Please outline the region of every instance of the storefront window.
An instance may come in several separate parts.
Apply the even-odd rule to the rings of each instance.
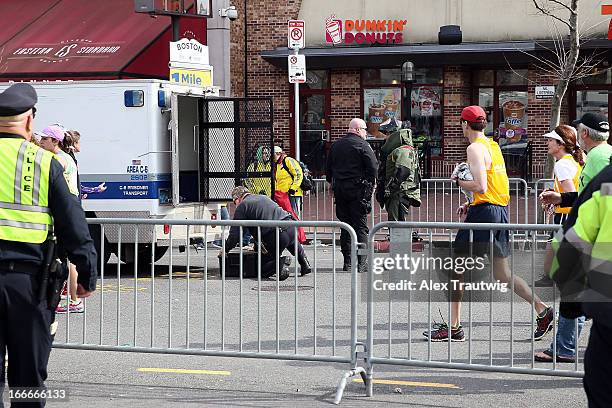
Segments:
[[[498,70],[496,74],[497,81],[497,85],[502,86],[506,86],[527,85],[527,81],[528,69],[518,69],[516,70]]]
[[[418,144],[428,141],[432,147],[431,155],[440,155],[443,124],[442,114],[443,96],[443,68],[421,68],[415,69],[414,82],[406,83],[401,81],[401,69],[363,69],[362,74],[363,96],[363,116],[366,122],[369,136],[379,138],[384,137],[379,130],[380,125],[394,118],[403,121],[408,121],[413,133],[413,140]]]
[[[306,76],[306,83],[301,86],[310,89],[325,89],[329,88],[329,76],[328,71],[324,70],[308,70]]]
[[[499,142],[500,146],[516,147],[523,146],[527,143],[527,131],[528,117],[527,113],[528,93],[525,91],[499,91],[498,103],[499,109],[499,125],[498,129],[499,135]]]
[[[401,82],[401,69],[397,68],[398,69],[392,68],[394,69],[364,69],[362,72],[362,81],[363,85],[399,85]]]
[[[477,70],[479,71],[475,71],[474,82],[475,86],[481,86],[490,87],[494,86],[494,71],[492,70]]]
[[[411,116],[410,114],[411,126],[414,133],[413,138],[415,142],[434,141],[440,141],[442,137],[443,120],[442,117],[442,100],[443,88],[439,86],[423,85],[425,86],[416,86],[412,87],[411,96]],[[439,146],[435,151],[431,150],[433,155],[439,155],[441,152]]]
[[[494,123],[494,88],[479,88],[478,92],[478,105],[484,109],[487,114],[487,126],[484,130],[486,136],[494,136],[494,129],[493,131]]]
[[[596,85],[605,84],[607,85],[612,84],[612,68],[605,69],[600,69],[595,72],[594,75],[590,75],[581,79],[579,82],[583,84],[598,84]]]
[[[380,138],[385,136],[379,132],[379,128],[382,123],[388,120],[396,118],[400,120],[401,106],[401,88],[397,87],[389,87],[387,88],[368,88],[363,90],[363,102],[364,110],[363,115],[367,125],[367,131],[369,136]]]
[[[601,91],[577,91],[576,100],[576,117],[579,118],[584,114],[589,112],[594,113],[599,113],[608,116],[608,94]]]
[[[443,68],[416,68],[415,71],[415,78],[417,84],[443,84]]]

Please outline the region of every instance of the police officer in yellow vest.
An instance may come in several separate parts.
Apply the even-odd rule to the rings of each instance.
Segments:
[[[39,290],[42,266],[50,235],[54,232],[62,249],[76,265],[79,271],[78,284],[78,296],[88,297],[97,285],[96,253],[78,197],[70,193],[61,164],[48,152],[29,142],[32,136],[37,96],[33,86],[19,82],[0,94],[0,172],[2,182],[0,186],[0,357],[0,396],[4,388],[5,370],[4,356],[7,350],[9,360],[7,375],[10,388],[42,388],[47,377],[47,365],[52,343],[50,328],[54,311],[49,309],[46,299],[40,300]],[[27,406],[44,406],[43,399]]]
[[[560,313],[563,318],[572,319],[585,315],[593,319],[588,345],[584,358],[584,386],[590,407],[612,407],[612,392],[610,388],[610,379],[612,375],[612,298],[612,165],[608,165],[582,189],[563,227],[555,237],[552,244],[555,253],[549,276],[557,283],[561,293]]]

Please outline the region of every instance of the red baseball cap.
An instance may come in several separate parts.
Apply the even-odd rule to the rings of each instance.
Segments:
[[[482,107],[475,105],[471,105],[473,106],[468,106],[463,109],[461,115],[461,119],[468,122],[475,123],[482,122],[486,122],[486,118],[487,116],[485,112]]]

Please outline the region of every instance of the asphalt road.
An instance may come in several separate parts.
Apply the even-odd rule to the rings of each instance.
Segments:
[[[186,253],[172,253],[172,277],[167,254],[152,271],[131,272],[123,265],[118,275],[116,265],[107,265],[97,292],[86,302],[86,314],[60,316],[56,344],[63,344],[117,347],[125,351],[99,351],[55,348],[50,357],[48,387],[67,388],[70,400],[66,402],[48,402],[50,406],[226,406],[308,406],[331,405],[341,376],[351,367],[348,362],[255,359],[196,355],[203,350],[222,352],[256,352],[285,355],[289,357],[312,355],[342,359],[350,359],[350,274],[340,271],[342,256],[330,246],[317,247],[317,272],[305,277],[291,277],[285,281],[228,278],[220,281],[215,249],[206,254],[190,249],[189,280],[186,273]],[[437,299],[430,306],[421,299],[415,302],[376,302],[373,307],[375,342],[374,356],[445,362],[474,363],[488,365],[530,367],[532,351],[546,347],[553,337],[549,333],[542,342],[531,345],[532,318],[530,305],[518,299],[511,302],[509,295],[493,303],[477,302],[464,306],[463,322],[468,340],[462,343],[428,343],[421,333],[429,327],[429,317],[439,322],[438,307],[447,320],[448,304]],[[532,407],[586,406],[581,380],[572,378],[386,365],[378,364],[374,366],[374,397],[365,397],[363,384],[350,378],[342,404],[353,406],[490,407],[501,403]],[[367,322],[367,307],[361,286],[365,276],[360,275],[358,285],[357,338],[365,342]],[[526,277],[532,270],[530,253],[516,253],[513,263],[517,274]],[[174,354],[126,352],[129,347],[152,347],[159,351],[169,347]],[[588,323],[580,340],[580,357],[584,352],[590,327]],[[557,364],[556,369],[574,370],[574,364]],[[537,290],[544,298],[552,299],[552,290]],[[535,368],[552,368],[552,364],[534,363]],[[537,253],[535,270],[541,267],[541,253]],[[314,262],[314,253],[311,247],[307,251]],[[336,272],[332,266],[335,256]]]

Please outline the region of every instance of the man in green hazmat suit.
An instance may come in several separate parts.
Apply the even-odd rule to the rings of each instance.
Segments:
[[[418,150],[413,147],[411,130],[400,128],[390,134],[381,149],[379,171],[377,183],[377,201],[387,209],[389,221],[405,221],[405,217],[410,206],[417,207],[421,206],[420,191],[420,180]]]

